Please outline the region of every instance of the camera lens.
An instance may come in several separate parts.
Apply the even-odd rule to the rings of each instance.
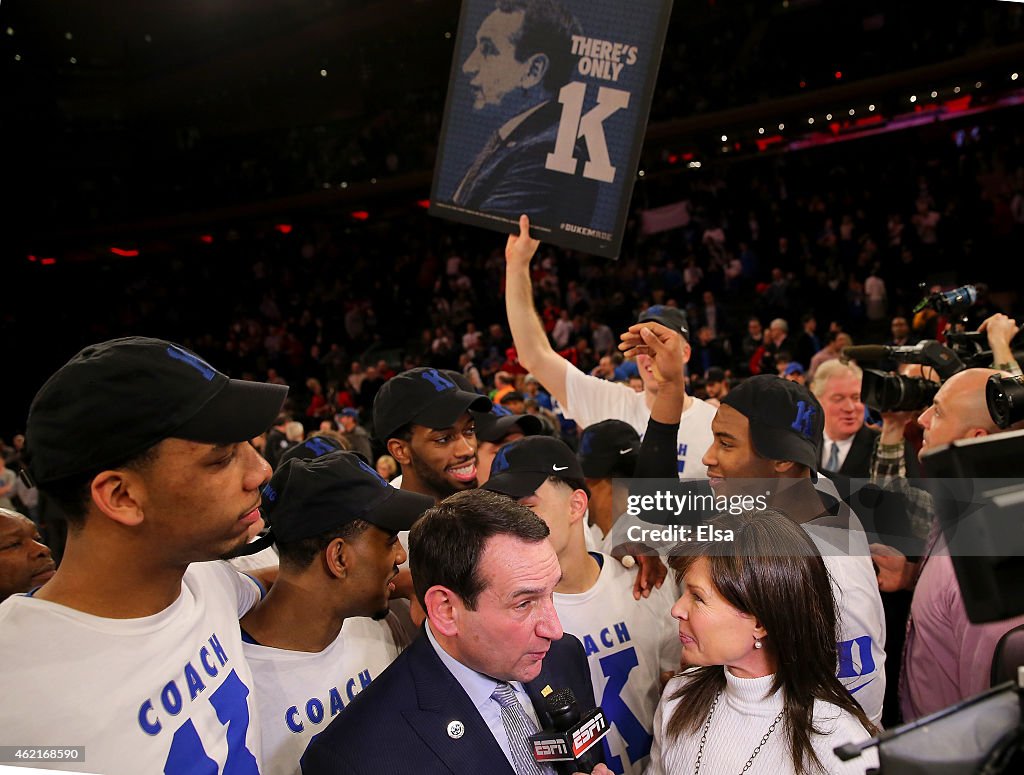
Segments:
[[[912,377],[869,369],[863,371],[862,396],[865,404],[878,412],[889,412],[922,410],[930,405],[939,388],[938,384],[928,379]]]
[[[1004,377],[995,373],[988,380],[986,386],[986,399],[989,412],[992,419],[999,428],[1004,429],[1024,419],[1024,376]]]

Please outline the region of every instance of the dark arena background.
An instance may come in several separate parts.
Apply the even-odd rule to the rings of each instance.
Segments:
[[[147,2],[4,0],[0,10],[3,110],[4,187],[0,337],[5,366],[0,438],[22,433],[29,402],[43,379],[84,344],[133,332],[181,341],[235,376],[286,379],[298,414],[310,401],[308,378],[321,380],[329,398],[344,387],[353,363],[459,367],[469,323],[484,334],[472,354],[486,382],[505,363],[510,342],[501,299],[504,261],[502,235],[431,218],[427,206],[460,6],[453,0],[151,0]],[[1018,313],[1024,224],[1024,148],[1021,141],[1024,57],[1024,5],[992,1],[950,4],[869,0],[675,0],[621,256],[615,261],[544,247],[535,274],[539,308],[553,321],[566,309],[574,325],[567,351],[586,372],[599,363],[594,331],[622,332],[642,300],[677,302],[698,330],[710,291],[720,311],[705,348],[716,364],[743,375],[748,318],[787,318],[796,333],[806,312],[816,316],[819,334],[839,326],[858,344],[887,341],[893,316],[905,316],[924,339],[935,319],[913,310],[930,291],[974,283],[980,293],[965,330],[995,311]],[[703,370],[691,361],[691,385],[699,396]],[[366,413],[369,389],[349,396]]]

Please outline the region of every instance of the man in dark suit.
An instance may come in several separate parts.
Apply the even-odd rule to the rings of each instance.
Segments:
[[[553,590],[562,577],[557,557],[547,540],[548,526],[528,509],[503,496],[475,489],[451,496],[426,512],[410,532],[410,560],[416,593],[428,617],[423,633],[309,745],[302,762],[303,775],[335,773],[480,773],[550,773],[532,764],[528,736],[549,724],[542,699],[553,690],[570,688],[584,713],[595,706],[589,671],[581,642],[563,632],[553,605]]]
[[[870,475],[870,462],[879,431],[865,426],[865,406],[861,398],[862,370],[854,364],[847,364],[838,359],[824,362],[817,370],[810,388],[822,405],[825,419],[824,434],[820,463],[823,471],[830,473],[838,473],[854,479],[868,479]],[[918,470],[913,450],[908,446],[905,456],[911,475],[916,475]]]
[[[563,106],[553,98],[569,80],[573,70],[572,37],[582,33],[573,16],[554,0],[497,0],[495,10],[483,20],[476,34],[476,46],[463,64],[462,71],[469,77],[474,111],[483,115],[498,114],[504,119],[464,174],[450,199],[455,204],[469,209],[518,218],[523,213],[542,220],[551,208],[557,206],[560,220],[587,226],[592,218],[598,183],[585,177],[580,180],[584,195],[575,195],[568,201],[557,195],[556,187],[565,180],[563,174],[547,166],[548,155],[554,152]],[[587,158],[584,141],[574,138],[574,158]]]

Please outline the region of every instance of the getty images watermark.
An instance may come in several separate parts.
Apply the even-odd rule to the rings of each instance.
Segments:
[[[768,509],[769,490],[756,495],[746,494],[725,495],[712,492],[690,491],[677,492],[672,489],[657,489],[652,493],[631,493],[626,496],[626,516],[631,517],[644,517],[648,523],[655,519],[659,521],[668,516],[676,522],[657,527],[632,522],[623,526],[627,541],[648,544],[670,542],[686,543],[691,541],[730,542],[735,538],[732,530],[717,528],[707,521],[716,515],[726,513],[736,515],[752,511]],[[674,482],[667,482],[669,488],[679,488]]]
[[[779,478],[718,480],[614,479],[613,502],[616,516],[604,548],[613,552],[628,546],[630,554],[665,554],[681,544],[709,542],[721,545],[719,550],[728,552],[735,537],[730,530],[715,524],[717,516],[777,510],[803,526],[822,555],[870,556],[872,545],[883,545],[912,558],[923,555],[936,532],[942,532],[943,550],[954,557],[1024,557],[1024,531],[1021,527],[1024,510],[1024,480],[945,478],[875,482],[867,480],[819,476],[816,480]]]

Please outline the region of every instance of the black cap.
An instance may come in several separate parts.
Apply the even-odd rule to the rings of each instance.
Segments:
[[[495,443],[499,442],[514,429],[518,429],[525,436],[540,435],[543,431],[543,424],[539,416],[528,414],[514,414],[504,407],[492,404],[491,410],[487,412],[471,412],[476,422],[476,436],[481,441]]]
[[[798,462],[809,467],[813,473],[817,471],[823,439],[824,414],[820,403],[807,387],[775,375],[757,375],[746,379],[721,399],[721,404],[730,406],[748,418],[753,446],[760,455],[773,460]]]
[[[270,530],[275,539],[287,543],[324,534],[354,520],[363,520],[393,533],[410,529],[424,511],[434,505],[434,500],[428,496],[396,489],[385,480],[359,455],[346,451],[337,451],[312,460],[292,459],[278,469],[263,490],[263,514],[270,524]]]
[[[608,419],[589,426],[582,433],[577,457],[586,478],[631,477],[635,468],[641,445],[640,436],[632,426],[622,420]]]
[[[373,406],[374,432],[378,439],[386,442],[396,430],[409,423],[416,423],[434,429],[448,428],[454,425],[461,415],[471,409],[484,412],[489,411],[491,403],[487,397],[461,389],[448,373],[434,368],[418,367],[401,373],[386,382],[376,395]]]
[[[85,347],[46,381],[31,403],[26,432],[30,474],[35,483],[42,484],[124,462],[168,437],[215,444],[238,443],[256,437],[273,424],[288,392],[287,386],[230,379],[192,352],[171,342],[143,337],[127,337]]]
[[[689,334],[687,327],[687,321],[685,313],[679,308],[660,304],[650,306],[640,313],[637,322],[654,321],[666,326],[671,329],[676,331],[688,340]]]
[[[537,435],[512,442],[499,450],[492,463],[490,477],[482,488],[515,498],[522,498],[531,495],[550,477],[583,482],[585,477],[578,460],[570,447],[561,440],[545,435]],[[584,484],[583,489],[589,493]]]
[[[294,445],[281,454],[278,463],[278,468],[291,459],[311,460],[336,451],[343,449],[342,444],[333,438],[325,435],[313,435],[302,442]]]
[[[726,377],[725,371],[720,367],[709,367],[705,375],[705,384],[716,384],[725,381]]]

